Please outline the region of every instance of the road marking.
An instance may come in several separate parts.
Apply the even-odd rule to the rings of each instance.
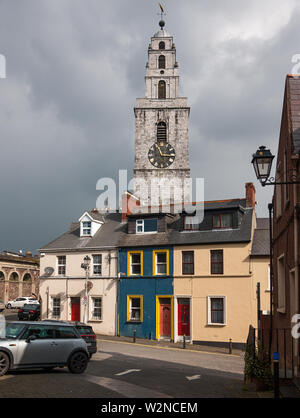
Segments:
[[[127,370],[123,372],[116,374],[114,375],[119,376],[120,376],[128,374],[134,372],[138,372],[142,370],[140,369],[131,369]]]
[[[201,378],[201,375],[195,375],[193,376],[186,376],[186,378],[190,381],[195,380]]]
[[[10,375],[3,375],[5,376],[1,376],[0,379],[0,383],[5,380],[15,377],[16,376]]]
[[[146,388],[126,382],[121,380],[113,379],[105,377],[89,375],[84,375],[83,378],[88,381],[95,384],[99,385],[124,396],[128,398],[172,398],[172,396]]]
[[[198,350],[194,350],[178,348],[168,347],[159,346],[155,346],[144,344],[139,343],[135,342],[134,346],[138,346],[156,349],[163,349],[168,350],[181,351],[182,353],[187,352],[191,352],[199,354],[208,354],[216,356],[225,356],[231,358],[235,357],[237,358],[241,358],[242,356],[241,355],[229,354],[213,352],[202,351]],[[129,342],[101,339],[97,339],[99,347],[102,341],[103,342],[122,344],[133,345],[133,343]]]

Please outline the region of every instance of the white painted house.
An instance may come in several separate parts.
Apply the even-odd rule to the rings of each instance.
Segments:
[[[79,218],[78,222],[72,224],[69,231],[65,233],[39,250],[41,254],[40,265],[40,293],[42,300],[42,318],[83,321],[86,305],[87,313],[87,323],[93,326],[94,331],[99,334],[112,335],[116,334],[117,320],[117,305],[118,253],[118,244],[120,233],[121,214],[101,214],[97,210],[87,211]],[[88,293],[87,302],[85,298],[86,272],[82,265],[86,256],[90,258],[89,272],[87,282]]]

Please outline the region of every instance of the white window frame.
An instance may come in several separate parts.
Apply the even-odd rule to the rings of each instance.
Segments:
[[[66,255],[61,255],[57,256],[57,275],[60,276],[66,276],[66,268],[67,260]],[[65,258],[65,263],[63,264],[59,263],[59,258],[60,258],[63,257]],[[59,271],[60,267],[64,267],[64,273],[60,273]]]
[[[141,276],[143,272],[142,271],[142,253],[140,252],[133,252],[131,253],[130,254],[130,275],[133,276]],[[132,256],[134,256],[135,255],[139,255],[140,257],[140,262],[138,263],[133,263],[132,260]],[[140,273],[133,273],[133,268],[132,270],[133,265],[139,265],[140,267]]]
[[[227,325],[227,321],[226,296],[214,295],[209,295],[207,298],[207,325],[212,326],[225,326]],[[211,320],[211,299],[223,299],[223,323],[213,323]]]
[[[91,236],[92,234],[92,221],[82,221],[82,236]],[[90,226],[88,227],[84,226],[84,224],[90,224]],[[87,232],[88,231],[90,232]]]
[[[89,313],[89,320],[91,321],[102,322],[103,320],[103,296],[101,295],[93,295],[89,297],[89,308],[90,306]],[[94,308],[94,299],[100,299],[101,301],[101,308],[100,306],[101,312],[101,317],[100,319],[93,316]]]
[[[52,304],[51,317],[54,319],[60,319],[61,317],[61,298],[56,296],[51,296],[51,306]],[[59,301],[59,316],[55,315],[54,314],[54,309],[57,309],[57,306],[55,306],[54,301],[55,299]]]
[[[136,221],[136,232],[137,234],[141,234],[144,233],[144,219],[139,219],[137,220]],[[142,231],[138,231],[138,227],[142,227]]]
[[[92,273],[93,271],[93,276],[98,276],[96,277],[102,276],[103,272],[103,268],[102,270],[103,265],[102,260],[103,262],[103,258],[102,254],[94,254],[92,255],[93,261],[93,268]],[[101,268],[101,273],[95,273],[94,268],[95,266],[99,266],[100,264]],[[101,263],[94,263],[94,257],[98,257],[100,256],[101,258]]]

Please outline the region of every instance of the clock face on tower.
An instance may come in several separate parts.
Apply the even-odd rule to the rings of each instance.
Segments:
[[[176,154],[175,155],[175,150],[171,145],[171,144],[164,141],[160,141],[152,145],[149,150],[148,154],[148,158],[150,162],[154,167],[159,168],[166,168],[172,164],[174,162]]]

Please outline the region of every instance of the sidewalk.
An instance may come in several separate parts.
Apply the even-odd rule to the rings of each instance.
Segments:
[[[159,340],[161,341],[147,339],[137,338],[135,344],[133,341],[133,337],[116,336],[112,336],[97,334],[97,338],[101,343],[101,340],[120,342],[130,343],[138,345],[143,345],[152,346],[158,348],[163,348],[180,349],[184,350],[183,346],[183,342],[174,343],[174,342]],[[216,347],[203,345],[191,344],[187,341],[185,350],[203,352],[208,352],[216,354],[226,354],[230,356],[229,351],[229,347]],[[242,357],[245,353],[241,350],[236,349],[232,349],[232,355]]]

